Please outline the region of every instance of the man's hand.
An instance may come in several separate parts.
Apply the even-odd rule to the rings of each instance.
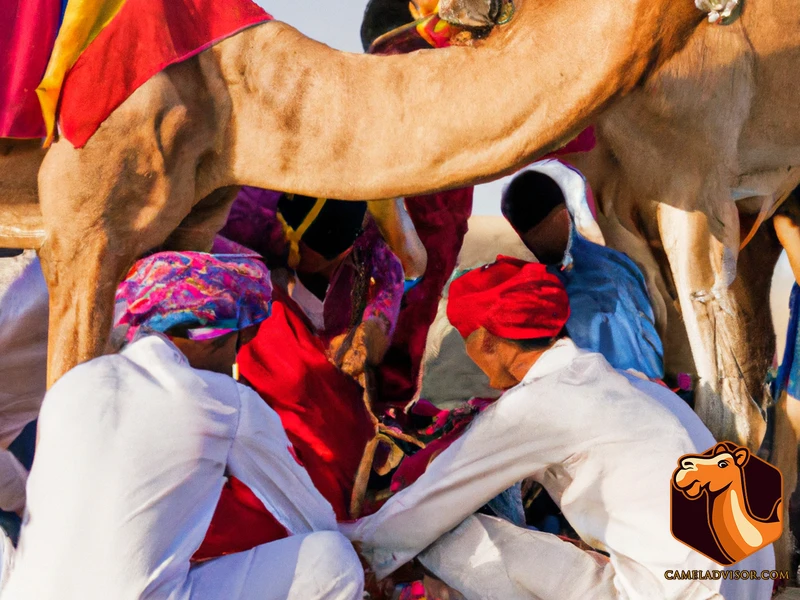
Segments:
[[[357,380],[361,379],[367,364],[374,366],[381,362],[389,346],[389,339],[385,332],[385,325],[379,319],[367,319],[357,327],[350,343],[346,346],[348,334],[342,334],[334,338],[329,345],[328,356],[332,363],[345,373]]]
[[[394,582],[387,578],[379,582],[371,566],[362,553],[362,548],[360,542],[352,542],[353,546],[356,552],[364,570],[364,576],[365,584],[364,586],[365,596],[372,600],[391,600],[394,590]]]
[[[456,590],[448,586],[437,578],[426,574],[423,580],[426,593],[426,597],[435,600],[466,600],[462,594]]]

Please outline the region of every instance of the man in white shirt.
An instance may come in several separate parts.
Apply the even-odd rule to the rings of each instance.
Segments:
[[[666,580],[665,570],[713,570],[721,567],[674,539],[670,532],[670,479],[680,456],[712,447],[714,439],[692,410],[666,388],[613,369],[601,355],[580,350],[562,332],[569,315],[566,292],[560,280],[542,265],[501,257],[497,262],[462,276],[451,284],[448,318],[465,339],[468,354],[489,377],[491,386],[508,391],[493,405],[480,414],[461,437],[432,460],[425,473],[409,487],[390,499],[378,512],[342,529],[358,545],[380,579],[415,557],[436,576],[470,600],[666,599],[685,600],[770,598],[771,581],[725,581],[720,591],[720,580]],[[553,535],[519,527],[493,517],[472,514],[501,491],[528,476],[541,483],[586,544],[609,555],[584,550]],[[733,567],[741,569],[774,569],[771,545]]]
[[[285,600],[362,600],[363,570],[351,545],[338,531],[332,507],[314,487],[305,469],[296,461],[278,416],[256,393],[230,377],[241,329],[266,318],[270,306],[267,268],[256,261],[226,259],[227,265],[208,255],[165,253],[175,255],[173,263],[156,254],[132,271],[143,278],[121,288],[138,292],[126,314],[138,338],[117,354],[83,363],[62,377],[46,395],[39,418],[39,441],[28,485],[28,500],[19,544],[0,596],[4,600]],[[248,487],[288,535],[248,550],[197,564],[190,561],[206,535],[227,477],[234,477]],[[152,331],[165,323],[177,323],[183,335],[173,340]],[[193,293],[169,293],[183,280]],[[163,275],[178,275],[174,281],[158,280]],[[263,284],[262,302],[257,300],[258,286]],[[239,271],[224,270],[235,261]]]
[[[17,256],[0,258],[0,509],[21,514],[25,504],[25,484],[28,471],[8,449],[28,423],[36,419],[46,388],[46,371],[48,316],[48,293],[36,252],[28,251]]]

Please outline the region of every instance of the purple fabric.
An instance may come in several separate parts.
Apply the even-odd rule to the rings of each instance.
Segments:
[[[258,257],[238,255],[217,255],[195,252],[162,252],[147,257],[137,262],[117,290],[116,299],[117,316],[116,325],[129,325],[127,336],[131,341],[139,329],[144,328],[151,331],[165,332],[177,327],[186,329],[190,339],[209,339],[259,323],[270,315],[271,286],[268,269]]]
[[[240,191],[231,208],[228,219],[220,234],[229,240],[242,245],[256,252],[266,260],[269,266],[285,266],[288,256],[288,246],[281,223],[277,217],[277,206],[282,193],[245,186]]]
[[[232,206],[227,223],[220,233],[226,240],[240,244],[260,254],[271,268],[286,267],[289,248],[280,222],[277,216],[277,208],[281,193],[249,187],[243,187]],[[367,305],[363,319],[376,318],[384,322],[388,335],[393,335],[398,319],[403,295],[404,279],[401,263],[384,242],[376,226],[370,223],[354,245],[367,262],[367,268],[371,278]],[[328,340],[349,330],[352,303],[351,293],[356,267],[350,255],[332,276],[324,304],[325,336]]]
[[[371,221],[353,247],[365,261],[367,271],[370,275],[367,302],[362,321],[376,319],[384,324],[386,335],[391,338],[395,331],[404,292],[404,274],[401,262],[387,246],[375,224]],[[324,306],[325,338],[331,338],[346,332],[350,327],[352,308],[351,292],[355,278],[357,268],[351,254],[333,275]]]

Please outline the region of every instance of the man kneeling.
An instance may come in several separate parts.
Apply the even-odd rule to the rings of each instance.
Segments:
[[[257,260],[192,253],[163,253],[140,261],[120,289],[133,293],[124,307],[125,322],[139,330],[135,340],[116,355],[102,357],[76,367],[59,380],[45,398],[39,418],[39,442],[28,484],[28,500],[20,541],[8,581],[0,595],[3,600],[362,600],[364,572],[350,543],[338,531],[332,508],[314,487],[305,469],[296,461],[278,416],[256,393],[228,376],[234,366],[239,332],[269,316],[269,278],[265,266]],[[195,565],[189,561],[205,537],[227,476],[244,483],[275,519],[276,541]]]
[[[341,529],[357,543],[379,578],[387,575],[416,556],[436,576],[470,600],[673,599],[689,600],[770,598],[770,581],[725,581],[720,591],[720,581],[665,580],[665,569],[712,570],[719,566],[672,538],[670,531],[670,478],[680,456],[706,450],[716,441],[691,409],[665,387],[612,368],[602,355],[581,350],[562,332],[570,313],[563,283],[542,265],[501,257],[495,263],[468,273],[451,284],[447,316],[466,341],[467,353],[489,377],[490,385],[507,393],[478,416],[460,438],[432,460],[424,474],[409,487],[390,499],[377,513]],[[585,543],[602,552],[586,551],[554,535],[515,526],[508,522],[474,512],[500,492],[529,476],[543,486]],[[739,569],[773,569],[774,560],[771,545],[734,566]]]

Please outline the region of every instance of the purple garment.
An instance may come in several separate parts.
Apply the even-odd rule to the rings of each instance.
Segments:
[[[260,254],[267,262],[268,266],[286,266],[289,248],[282,226],[277,216],[277,206],[282,193],[245,186],[240,191],[231,208],[228,219],[220,234],[229,240],[242,245]]]
[[[404,274],[401,262],[385,243],[376,225],[370,220],[364,232],[356,241],[354,248],[366,263],[367,272],[371,275],[366,306],[362,320],[376,319],[384,325],[387,336],[391,339],[397,323],[404,291]],[[352,252],[333,275],[324,304],[325,337],[329,339],[346,332],[350,327],[352,308],[351,294],[357,270]]]
[[[282,226],[277,216],[277,206],[282,193],[250,187],[243,187],[232,206],[228,220],[220,234],[229,240],[253,250],[261,254],[270,268],[286,267],[289,249]],[[382,322],[388,335],[393,335],[397,323],[404,289],[404,276],[401,263],[383,240],[376,226],[370,221],[364,232],[357,240],[354,247],[367,263],[367,271],[370,275],[369,293],[363,319],[375,318]],[[331,279],[324,304],[325,338],[330,339],[350,329],[350,318],[352,306],[351,295],[356,269],[352,252],[336,270]]]

